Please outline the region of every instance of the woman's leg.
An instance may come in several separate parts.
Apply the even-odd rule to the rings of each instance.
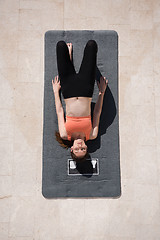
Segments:
[[[89,40],[86,45],[84,51],[83,59],[81,65],[79,72],[80,73],[78,73],[81,79],[81,82],[82,80],[85,87],[86,88],[88,88],[89,93],[90,91],[89,95],[93,94],[93,92],[95,80],[96,67],[97,55],[98,48],[97,44],[95,40]]]
[[[69,50],[66,43],[63,41],[59,41],[57,44],[56,48],[57,56],[57,63],[58,71],[60,79],[62,82],[70,75],[75,74],[75,69],[71,60],[70,59]]]
[[[60,78],[61,90],[64,98],[69,98],[71,95],[70,91],[71,91],[73,79],[74,79],[76,74],[75,69],[71,60],[71,50],[70,46],[66,46],[68,45],[63,41],[59,41],[57,44],[56,50],[57,54],[57,61],[58,73]]]

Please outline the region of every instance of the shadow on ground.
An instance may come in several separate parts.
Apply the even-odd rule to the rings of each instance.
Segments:
[[[110,89],[108,85],[104,96],[102,111],[100,119],[98,136],[97,137],[95,140],[88,141],[87,144],[89,153],[95,152],[96,150],[100,148],[101,142],[101,136],[105,134],[107,130],[107,129],[113,122],[117,113],[116,105],[114,99],[114,98]],[[102,75],[97,66],[96,71],[96,78],[99,82],[99,80]],[[91,105],[91,110],[92,120],[93,118],[93,113],[94,107],[96,103],[92,102]]]

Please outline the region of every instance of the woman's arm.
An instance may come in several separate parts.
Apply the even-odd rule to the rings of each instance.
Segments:
[[[98,135],[99,123],[102,110],[104,96],[105,92],[108,82],[105,77],[101,77],[100,80],[100,84],[98,81],[97,83],[99,90],[99,94],[98,99],[95,105],[93,115],[93,123],[92,130],[91,134],[90,139],[95,139],[97,136]]]
[[[67,138],[67,134],[65,126],[64,112],[60,98],[59,93],[60,87],[61,89],[59,78],[58,80],[58,76],[56,76],[54,80],[54,82],[52,79],[53,90],[55,98],[55,102],[56,110],[58,121],[58,125],[59,131],[61,138],[65,139]]]

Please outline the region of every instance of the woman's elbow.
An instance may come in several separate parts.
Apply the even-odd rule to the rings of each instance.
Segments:
[[[65,140],[69,139],[68,138],[66,134],[61,133],[60,135],[61,139]]]

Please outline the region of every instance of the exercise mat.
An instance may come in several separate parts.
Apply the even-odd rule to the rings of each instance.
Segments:
[[[43,150],[42,189],[42,193],[45,198],[75,197],[90,197],[94,198],[99,197],[110,197],[115,198],[121,196],[120,165],[119,136],[119,122],[118,99],[118,36],[116,32],[111,30],[94,30],[96,31],[85,30],[65,31],[62,30],[58,31],[47,31],[45,34],[45,48],[44,95],[43,118]],[[58,41],[62,40],[73,43],[73,59],[76,71],[78,72],[79,70],[83,55],[84,48],[88,40],[95,39],[98,45],[96,79],[98,80],[101,75],[105,76],[109,82],[105,93],[100,123],[98,136],[95,140],[87,141],[90,157],[88,160],[83,163],[77,165],[71,160],[70,149],[67,150],[62,148],[56,140],[55,133],[58,129],[58,124],[54,100],[54,95],[52,87],[52,79],[58,74],[56,58],[56,45]],[[98,95],[98,88],[95,81],[95,85],[92,102],[92,114]],[[61,93],[61,100],[64,108],[64,100]]]

